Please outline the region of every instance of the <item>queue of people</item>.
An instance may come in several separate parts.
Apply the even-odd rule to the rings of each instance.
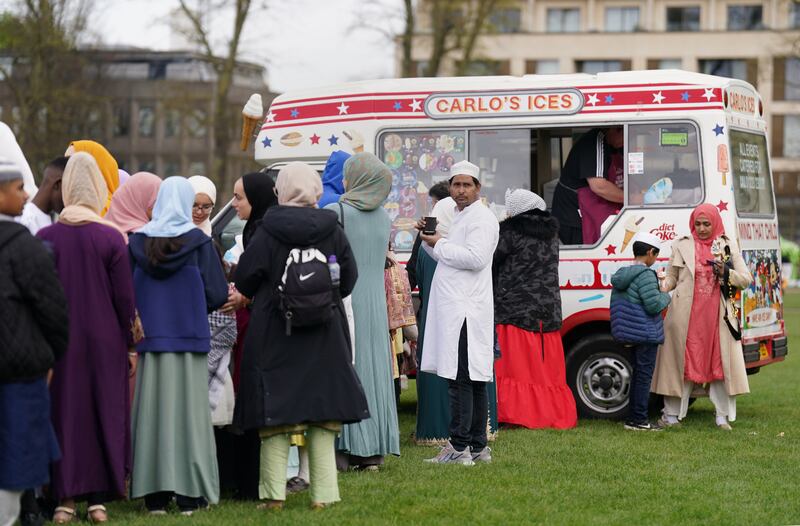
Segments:
[[[52,520],[61,525],[77,519],[77,503],[85,501],[91,522],[108,521],[107,501],[141,497],[152,516],[165,515],[174,503],[185,516],[218,502],[225,488],[238,497],[260,499],[262,509],[282,508],[288,493],[309,489],[313,508],[324,508],[340,500],[336,470],[381,471],[387,456],[401,454],[394,380],[396,370],[384,277],[391,222],[382,205],[391,190],[392,173],[374,154],[334,152],[322,177],[309,165],[295,162],[281,168],[275,181],[263,173],[248,173],[234,182],[232,206],[246,225],[235,246],[224,254],[213,238],[210,217],[217,203],[217,188],[205,176],[161,178],[145,171],[125,177],[108,151],[95,141],[75,141],[45,168],[41,191],[28,203],[19,168],[0,162],[0,282],[15,293],[0,298],[16,317],[0,326],[2,337],[21,340],[0,352],[0,505],[0,526],[14,522],[21,501],[29,509],[36,489],[46,485],[56,504]],[[576,239],[575,224],[561,224],[537,194],[523,188],[506,193],[507,218],[500,222],[481,200],[481,168],[464,160],[452,166],[450,180],[431,188],[433,230],[423,218],[409,274],[421,293],[416,346],[418,401],[416,443],[442,446],[429,463],[470,465],[490,462],[498,426],[567,429],[577,426],[575,402],[566,380],[558,273],[559,239]],[[635,264],[618,272],[613,278],[612,331],[635,354],[631,410],[625,429],[654,430],[677,425],[687,412],[689,398],[706,388],[716,408],[716,424],[727,431],[736,417],[735,397],[749,391],[730,298],[752,279],[714,206],[700,205],[691,216],[691,235],[677,240],[665,275],[650,270],[661,248],[657,238],[641,234],[634,241]],[[664,396],[663,417],[656,423],[647,422],[646,402],[651,391]],[[589,181],[577,197],[589,190],[614,202],[618,186]],[[299,473],[286,484],[289,446],[299,445]],[[600,152],[615,134],[594,134],[590,144]],[[674,289],[674,306],[660,319]]]

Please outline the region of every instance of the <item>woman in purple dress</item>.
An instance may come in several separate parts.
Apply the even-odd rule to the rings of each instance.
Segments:
[[[107,516],[104,501],[125,497],[126,479],[130,472],[130,415],[128,377],[135,369],[133,322],[135,317],[134,294],[127,248],[121,232],[112,224],[98,216],[106,201],[107,189],[95,160],[88,153],[75,153],[70,159],[63,174],[62,189],[65,207],[57,223],[40,231],[37,235],[52,247],[60,280],[64,288],[69,306],[69,345],[66,353],[55,365],[51,387],[53,424],[62,450],[62,459],[54,465],[50,488],[60,504],[52,520],[60,525],[76,519],[75,501],[88,500],[88,516],[92,522],[106,522]]]

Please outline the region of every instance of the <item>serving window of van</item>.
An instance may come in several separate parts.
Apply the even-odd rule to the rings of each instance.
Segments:
[[[703,195],[702,174],[697,130],[694,125],[687,123],[661,123],[657,124],[629,124],[626,141],[627,153],[627,167],[626,194],[628,206],[694,206],[702,201]]]

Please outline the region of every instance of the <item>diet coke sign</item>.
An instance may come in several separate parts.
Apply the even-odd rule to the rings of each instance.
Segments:
[[[669,241],[674,240],[676,236],[675,225],[673,224],[663,223],[662,225],[654,229],[650,230],[650,233],[655,235],[659,237],[662,241]]]

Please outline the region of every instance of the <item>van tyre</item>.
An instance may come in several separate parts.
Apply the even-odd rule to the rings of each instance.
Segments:
[[[567,382],[574,396],[579,415],[583,417],[606,419],[622,419],[628,412],[628,400],[632,376],[632,360],[631,351],[625,348],[615,341],[610,334],[597,334],[582,338],[573,344],[569,350],[566,359]]]

